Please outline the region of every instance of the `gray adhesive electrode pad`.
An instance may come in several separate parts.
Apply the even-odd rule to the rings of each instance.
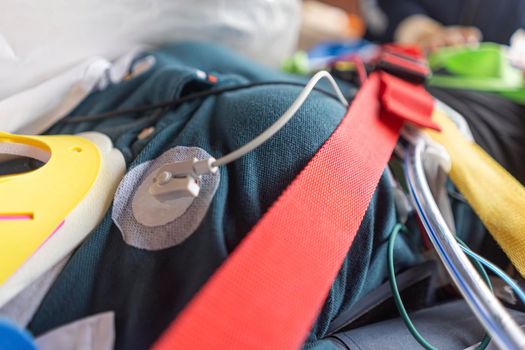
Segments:
[[[198,196],[185,202],[174,203],[170,202],[159,202],[153,196],[145,199],[140,192],[141,185],[146,184],[160,167],[169,163],[195,158],[200,159],[210,158],[210,154],[199,148],[178,146],[167,151],[155,160],[145,162],[135,167],[128,172],[119,185],[115,197],[112,214],[112,218],[119,229],[126,243],[135,247],[148,250],[158,250],[168,248],[180,244],[196,230],[205,216],[216,191],[220,180],[220,172],[202,176],[199,181],[200,191]],[[142,213],[135,216],[133,207]]]

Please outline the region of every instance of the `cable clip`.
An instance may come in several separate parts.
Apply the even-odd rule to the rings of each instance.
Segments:
[[[169,200],[184,198],[194,198],[199,195],[200,189],[199,180],[201,176],[209,174],[215,174],[219,168],[213,165],[216,160],[212,157],[206,159],[200,160],[196,158],[167,164],[158,169],[152,183],[149,188],[149,193],[162,202]]]

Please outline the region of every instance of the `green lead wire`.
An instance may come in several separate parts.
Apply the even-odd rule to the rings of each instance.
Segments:
[[[420,334],[411,320],[405,308],[400,295],[395,277],[394,260],[394,247],[397,236],[400,231],[408,232],[408,229],[403,225],[399,223],[395,225],[389,238],[387,254],[389,280],[392,293],[396,306],[404,323],[417,342],[423,347],[428,350],[438,350],[434,347]],[[470,259],[480,273],[491,290],[493,289],[489,278],[483,266],[476,259]],[[488,345],[491,339],[489,335],[486,334],[480,344],[476,348],[476,350],[484,350]],[[466,247],[465,243],[458,238],[456,238],[458,242],[462,247]]]

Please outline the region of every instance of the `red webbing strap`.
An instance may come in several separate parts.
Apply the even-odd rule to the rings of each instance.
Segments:
[[[302,345],[326,298],[330,288],[352,243],[378,182],[395,146],[403,120],[398,116],[392,119],[393,110],[383,114],[381,96],[387,96],[380,84],[388,84],[387,89],[399,90],[394,95],[399,98],[405,89],[408,94],[403,108],[410,109],[412,94],[425,94],[426,98],[420,98],[412,106],[411,119],[420,117],[419,124],[428,124],[433,101],[421,86],[411,84],[383,73],[373,73],[359,92],[342,122],[309,163],[290,185],[156,343],[153,349],[297,349]]]

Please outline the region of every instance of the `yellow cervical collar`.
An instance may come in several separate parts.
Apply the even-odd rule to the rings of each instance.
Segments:
[[[61,225],[70,211],[75,208],[90,189],[98,175],[101,165],[101,156],[96,145],[87,139],[77,136],[19,136],[0,132],[0,146],[7,148],[17,146],[32,148],[38,152],[50,155],[48,162],[38,169],[22,174],[0,176],[0,285],[26,261]]]

